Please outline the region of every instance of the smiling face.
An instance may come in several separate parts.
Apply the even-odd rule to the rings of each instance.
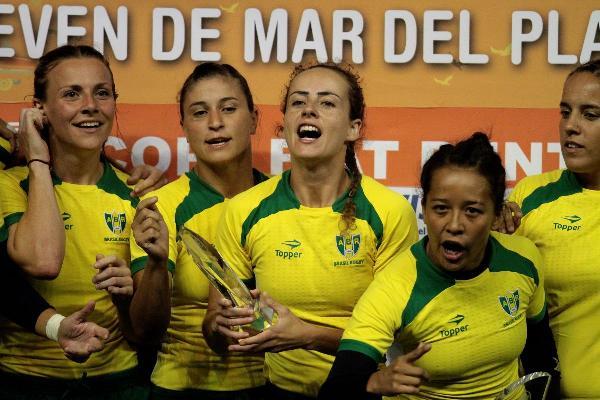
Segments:
[[[560,103],[561,119],[559,124],[562,153],[568,168],[579,175],[585,183],[590,184],[596,189],[600,189],[600,138],[600,79],[591,73],[582,72],[575,74],[568,78],[564,85],[562,98]]]
[[[489,182],[474,169],[467,169],[456,166],[443,166],[432,173],[431,187],[423,206],[424,220],[427,226],[429,239],[426,251],[433,263],[442,269],[451,272],[467,271],[477,268],[484,258],[486,246],[492,225],[495,219],[494,205]]]
[[[237,158],[251,155],[250,138],[256,129],[257,116],[255,111],[250,111],[244,94],[238,82],[233,78],[221,76],[214,76],[201,79],[195,82],[187,92],[183,100],[183,114],[182,125],[191,147],[197,158],[198,163],[209,165],[225,163]]]
[[[45,100],[34,100],[34,104],[43,110],[48,120],[50,131],[50,143],[53,148],[57,147],[84,150],[100,150],[111,132],[115,109],[115,97],[112,78],[108,69],[100,60],[89,57],[83,58],[70,58],[62,60],[48,73]]]
[[[349,141],[355,141],[359,138],[362,121],[358,119],[350,120],[350,104],[348,96],[349,87],[345,79],[340,73],[333,70],[321,67],[316,67],[300,73],[291,81],[286,100],[283,131],[292,159],[318,162],[323,160],[340,158],[342,166],[346,149],[345,143]]]

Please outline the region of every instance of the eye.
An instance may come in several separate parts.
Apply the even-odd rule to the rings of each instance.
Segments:
[[[432,209],[435,213],[440,214],[447,212],[448,208],[446,205],[442,204],[436,204],[432,206]]]
[[[583,115],[585,119],[592,121],[596,120],[596,119],[600,118],[600,113],[593,111],[585,111]]]
[[[320,103],[324,106],[324,107],[329,108],[335,107],[335,103],[331,101],[327,100],[325,100]]]
[[[561,108],[560,110],[560,114],[562,119],[567,119],[570,115],[570,110],[565,108]]]
[[[203,109],[197,109],[192,112],[192,115],[195,117],[202,117],[206,115],[207,113],[207,111]]]
[[[302,106],[305,104],[305,101],[301,99],[293,99],[290,101],[290,105],[295,107]]]
[[[232,105],[228,105],[230,106],[225,106],[222,108],[222,112],[227,113],[232,113],[236,111],[237,109],[237,107]]]
[[[67,90],[63,93],[63,97],[71,99],[77,97],[79,93],[76,90],[70,89],[68,90]]]
[[[99,89],[97,92],[97,96],[99,96],[101,98],[108,98],[113,97],[112,95],[112,91],[111,91],[107,89]]]
[[[475,207],[468,207],[464,210],[467,215],[472,217],[477,216],[483,213],[484,212],[480,209]]]

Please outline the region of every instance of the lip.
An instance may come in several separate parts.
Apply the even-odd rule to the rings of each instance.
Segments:
[[[574,141],[565,141],[562,146],[563,152],[567,154],[575,154],[584,150],[586,148],[583,145]]]
[[[80,121],[72,123],[71,125],[78,129],[88,132],[95,132],[103,126],[105,124],[101,121],[95,120],[82,120],[84,121]],[[82,124],[86,124],[87,123],[92,123],[97,124],[94,126],[85,126]]]
[[[314,142],[316,141],[321,137],[322,133],[321,128],[315,124],[311,123],[301,123],[298,127],[296,134],[298,137],[300,142],[305,144],[309,144]],[[300,134],[300,132],[303,127],[311,127],[311,130],[304,132],[314,132],[315,136],[314,137],[303,135]]]
[[[440,248],[443,256],[446,261],[453,264],[457,263],[463,258],[466,253],[466,248],[460,243],[453,241],[445,241],[440,244]],[[460,249],[456,248],[450,248],[453,246],[446,246],[443,244],[448,244],[460,247]]]
[[[216,149],[224,147],[229,143],[231,142],[232,138],[228,137],[222,137],[218,136],[220,137],[213,137],[208,139],[204,141],[205,145],[209,146],[211,148]]]

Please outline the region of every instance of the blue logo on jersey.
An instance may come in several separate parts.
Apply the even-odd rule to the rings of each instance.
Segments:
[[[115,234],[120,234],[124,232],[126,224],[126,217],[125,213],[118,213],[114,210],[112,213],[106,212],[104,213],[104,217],[107,227]]]
[[[520,291],[516,290],[512,292],[509,291],[506,296],[499,296],[499,301],[502,308],[510,317],[515,317],[519,308],[519,292]]]
[[[351,257],[357,254],[359,250],[361,241],[361,234],[355,234],[353,235],[336,235],[336,243],[338,250],[340,254],[346,257]]]

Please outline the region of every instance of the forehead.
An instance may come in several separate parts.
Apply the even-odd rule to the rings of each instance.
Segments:
[[[201,102],[217,102],[225,98],[235,98],[245,103],[246,99],[240,84],[236,79],[226,76],[221,76],[217,75],[200,79],[194,82],[186,93],[182,103],[187,104]]]
[[[59,87],[77,85],[95,85],[101,83],[113,83],[110,72],[104,63],[97,59],[89,57],[84,58],[71,58],[60,61],[47,75],[48,86],[55,86]]]
[[[574,101],[578,102],[595,103],[600,104],[600,79],[587,71],[582,73],[578,73],[569,77],[565,83],[563,90],[562,99],[563,102],[567,102]]]
[[[336,71],[327,68],[317,67],[312,69],[302,72],[295,77],[291,83],[289,92],[292,93],[296,91],[303,91],[311,93],[326,92],[334,93],[341,97],[347,97],[348,88],[348,84],[342,74]]]
[[[491,190],[490,185],[486,178],[473,168],[464,168],[456,166],[444,166],[434,171],[432,175],[431,186],[428,198],[450,198],[465,201],[477,201],[482,202],[491,201]]]

